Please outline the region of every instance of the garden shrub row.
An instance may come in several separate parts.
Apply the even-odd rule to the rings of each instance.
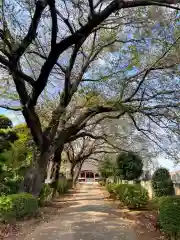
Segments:
[[[110,183],[106,185],[107,190],[112,194],[116,194],[114,195],[126,206],[130,209],[138,209],[143,208],[146,204],[147,206],[149,198],[147,190],[144,188],[139,184],[116,184]]]
[[[13,219],[21,219],[25,217],[29,217],[33,216],[37,213],[38,207],[38,199],[30,194],[24,193],[20,193],[18,194],[14,194],[0,197],[0,217],[1,221],[9,221]]]
[[[168,235],[170,239],[176,240],[180,239],[180,196],[170,196],[168,197],[160,198],[159,205],[159,223],[162,230],[164,232]]]

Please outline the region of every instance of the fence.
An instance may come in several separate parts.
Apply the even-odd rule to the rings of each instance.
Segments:
[[[153,197],[153,192],[152,185],[151,181],[140,181],[140,185],[145,188],[148,192],[150,199]],[[116,183],[123,184],[134,184],[135,182],[136,181],[132,181],[122,180],[121,179],[116,177]],[[178,184],[174,183],[175,195],[180,195],[180,184]],[[114,182],[115,179],[113,178],[108,178],[108,182]]]

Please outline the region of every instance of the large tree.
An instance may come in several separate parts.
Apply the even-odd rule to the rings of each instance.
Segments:
[[[179,106],[176,95],[177,87],[168,86],[169,71],[173,74],[174,67],[180,62],[176,58],[169,61],[166,57],[179,40],[177,34],[168,41],[163,42],[157,54],[152,53],[147,58],[147,52],[140,53],[148,44],[156,51],[159,41],[163,40],[163,33],[157,38],[161,30],[155,24],[164,22],[154,15],[155,10],[160,11],[160,7],[163,7],[162,16],[167,20],[166,14],[169,13],[175,22],[176,14],[168,9],[179,10],[174,1],[167,0],[162,2],[161,0],[154,1],[142,0],[122,1],[118,0],[106,1],[96,1],[90,0],[86,1],[74,0],[64,1],[46,0],[48,1],[38,0],[34,2],[28,1],[13,1],[3,0],[1,5],[0,30],[1,43],[0,48],[0,61],[4,83],[9,76],[15,85],[11,85],[11,92],[18,93],[20,108],[13,108],[8,105],[0,105],[8,109],[21,110],[38,150],[35,159],[33,167],[26,173],[23,190],[38,195],[45,177],[47,164],[50,157],[53,153],[55,162],[60,161],[60,155],[64,148],[64,144],[83,135],[75,136],[86,126],[88,121],[95,116],[104,113],[99,118],[119,118],[126,114],[140,130],[134,115],[145,116],[154,123],[154,118],[163,117],[169,126],[173,120],[172,129],[177,121],[176,110]],[[108,88],[107,98],[101,98],[92,105],[81,110],[78,115],[69,122],[69,113],[68,108],[78,88],[83,88],[83,93],[89,83],[100,83],[108,78],[112,81],[114,76],[121,72],[120,80],[121,86],[120,93],[117,97]],[[54,95],[60,94],[59,103],[53,110],[47,127],[43,128],[36,110],[37,103],[42,101],[47,89]],[[118,71],[112,73],[107,67],[98,78],[91,78],[93,72],[99,71],[100,60],[107,59],[113,60],[112,56],[116,56],[117,51],[121,53],[121,62],[117,65]],[[156,88],[157,80],[163,74],[166,78],[166,84],[160,79],[161,88]],[[12,101],[17,104],[17,93]],[[115,53],[108,57],[107,52]],[[153,40],[147,43],[147,38]],[[107,92],[104,84],[104,93]],[[153,34],[148,34],[149,29]],[[169,29],[173,30],[169,23]],[[122,60],[126,56],[127,61]],[[132,32],[130,37],[128,31]],[[53,88],[53,84],[57,85]]]

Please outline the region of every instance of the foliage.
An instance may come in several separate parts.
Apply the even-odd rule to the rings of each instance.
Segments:
[[[120,201],[122,201],[125,206],[126,206],[130,209],[139,209],[143,207],[148,204],[148,201],[149,199],[147,190],[144,188],[139,184],[118,184],[120,185],[116,185],[114,189],[115,193],[118,197]]]
[[[57,187],[57,191],[59,195],[62,194],[69,192],[68,191],[68,183],[67,179],[63,178],[64,179],[60,179],[58,182]]]
[[[0,115],[0,129],[5,129],[13,127],[12,126],[12,121],[10,119],[3,115]]]
[[[142,159],[137,155],[131,152],[124,152],[117,156],[117,160],[118,174],[119,175],[121,179],[128,180],[133,180],[137,179],[141,176],[142,172],[143,164]]]
[[[44,184],[44,185],[41,190],[39,197],[39,202],[41,205],[44,201],[49,200],[50,200],[53,192],[53,188],[50,188],[52,187],[48,184]]]
[[[165,196],[174,195],[174,189],[172,181],[168,170],[164,168],[158,168],[153,175],[152,180],[152,185],[155,196],[158,197]]]
[[[99,170],[101,177],[103,177],[105,179],[109,177],[114,176],[114,174],[115,164],[107,157],[106,156],[104,160],[100,165]]]
[[[162,196],[160,197],[153,197],[155,198],[151,199],[150,204],[152,209],[160,211],[159,210],[160,206],[162,205],[164,200],[166,200],[167,196]]]
[[[19,187],[19,183],[22,181],[24,173],[29,166],[30,164],[30,157],[31,155],[30,150],[27,144],[29,137],[28,131],[26,126],[21,124],[11,129],[10,128],[6,129],[0,129],[1,144],[0,145],[0,175],[1,187],[0,185],[1,190],[0,195],[17,193],[18,187]]]
[[[159,222],[161,227],[164,232],[168,234],[171,238],[172,239],[177,240],[175,239],[179,239],[180,235],[180,197],[178,196],[170,196],[172,197],[167,197],[163,202],[163,204],[161,204],[159,214]]]
[[[114,193],[114,191],[116,184],[114,183],[108,183],[105,185],[107,190],[110,194]]]
[[[163,122],[168,123],[169,131],[175,133],[179,122],[175,117],[179,105],[176,94],[178,88],[177,84],[179,60],[177,56],[173,56],[174,46],[178,39],[177,32],[174,27],[177,23],[176,11],[161,10],[162,0],[155,3],[151,1],[122,1],[122,4],[116,4],[116,0],[111,1],[95,1],[94,5],[91,1],[63,1],[56,4],[52,1],[26,1],[21,1],[21,5],[14,1],[10,4],[2,3],[1,13],[2,17],[0,60],[4,78],[1,84],[9,86],[4,89],[10,89],[12,94],[16,94],[24,107],[19,107],[30,129],[37,148],[41,150],[40,157],[45,151],[49,152],[53,143],[53,149],[63,149],[64,145],[79,133],[84,127],[91,118],[104,114],[104,118],[119,118],[125,115],[132,121],[137,130],[145,132],[149,139],[154,139],[157,135],[153,130],[155,124],[161,128]],[[53,98],[59,96],[59,89],[61,90],[58,107],[54,106],[47,130],[43,131],[42,122],[37,111],[37,103],[43,102],[42,97],[53,94]],[[71,103],[79,87],[89,87],[90,97],[89,105],[93,107],[81,109],[76,116],[71,109]],[[63,15],[59,21],[59,14],[44,14],[48,6],[52,12],[54,8]],[[101,99],[98,88],[105,94],[108,104],[104,103]],[[164,4],[170,6],[175,2],[166,0]],[[12,78],[11,85],[5,83],[7,78]],[[38,166],[42,165],[42,158],[37,158]],[[132,172],[128,176],[124,175],[126,179],[132,179]],[[98,85],[92,93],[95,81]],[[44,171],[37,169],[40,173],[45,174],[46,165]],[[50,22],[55,23],[55,27],[50,27]],[[56,91],[50,91],[55,84]],[[7,91],[3,89],[3,95],[7,95]],[[63,123],[61,128],[58,128],[59,123]],[[34,184],[34,188],[41,189]],[[101,76],[99,81],[98,71]],[[10,108],[6,104],[4,108]],[[119,11],[122,7],[124,11]],[[30,26],[27,30],[25,26]],[[87,76],[90,78],[88,82]],[[43,90],[47,87],[47,91]]]
[[[9,221],[13,219],[21,219],[25,217],[29,217],[34,215],[37,212],[38,208],[38,199],[33,196],[29,194],[25,193],[22,193],[18,194],[14,194],[0,197],[0,216],[1,220],[5,221]]]

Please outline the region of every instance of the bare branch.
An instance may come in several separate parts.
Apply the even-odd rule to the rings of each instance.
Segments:
[[[52,20],[52,24],[51,39],[51,48],[55,47],[56,46],[57,34],[58,29],[57,20],[57,11],[55,7],[55,0],[50,0],[49,3],[51,15]]]
[[[20,107],[12,107],[5,105],[0,105],[0,108],[3,108],[8,110],[17,111],[22,111],[22,108]]]
[[[36,33],[38,25],[40,21],[41,16],[43,12],[47,5],[44,1],[40,1],[40,0],[36,2],[36,7],[33,18],[32,19],[31,24],[29,28],[29,30],[27,34],[23,40],[22,41],[19,47],[13,53],[13,64],[14,64],[13,68],[16,69],[17,62],[18,62],[20,58],[24,53],[28,47],[36,37]]]
[[[21,78],[27,82],[32,86],[34,86],[35,82],[34,79],[24,73],[20,70],[17,70],[16,72],[17,76],[21,77]],[[0,63],[7,67],[8,67],[9,70],[10,68],[10,64],[9,62],[4,56],[0,55]]]

